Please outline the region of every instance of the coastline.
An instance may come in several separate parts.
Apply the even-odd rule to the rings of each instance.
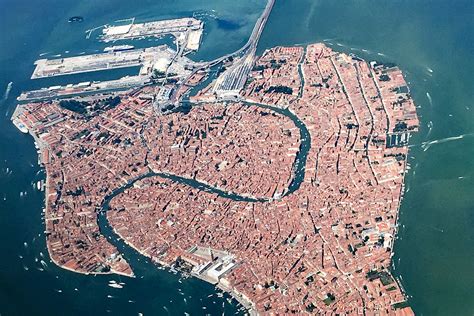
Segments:
[[[105,220],[114,233],[119,236],[124,243],[142,255],[165,267],[170,267],[170,264],[167,264],[156,258],[154,258],[141,251],[132,244],[122,237],[108,221],[107,212],[104,208],[118,194],[122,193],[121,191],[133,186],[135,182],[147,177],[154,176],[160,176],[160,173],[158,173],[149,168],[152,171],[137,176],[114,190],[103,198],[100,211],[96,212],[96,214],[99,230],[101,230],[101,227],[99,223],[99,216],[103,216]],[[241,304],[251,312],[257,313],[254,303],[247,299],[247,297],[233,288],[229,288],[221,284],[222,288]],[[55,260],[55,264],[68,270],[84,274],[113,274],[111,273],[123,274],[111,268],[111,270],[107,272],[92,272],[92,273],[76,270],[59,265]],[[47,215],[50,211],[47,201],[49,194],[49,188],[50,180],[47,166],[45,167],[47,180],[46,181],[47,186],[46,189],[45,202]],[[30,130],[30,133],[33,137],[39,148],[40,159],[43,155],[43,147],[40,140],[36,134]],[[165,176],[172,176],[195,181],[211,186],[205,181],[199,181],[194,179],[178,176],[168,173],[162,173],[161,177],[168,178]],[[407,169],[407,160],[405,160],[403,169],[402,184],[400,190],[403,193],[405,177]],[[398,223],[398,215],[402,198],[402,193],[397,206],[395,223]],[[301,121],[296,113],[289,106],[281,109],[286,109]],[[395,224],[395,232],[394,236],[396,236],[399,227]],[[199,275],[191,274],[202,280],[207,281],[205,278],[199,277]],[[51,256],[50,246],[47,241],[48,248],[48,252]],[[117,249],[113,242],[106,241],[113,245]],[[259,104],[257,101],[251,101],[255,104]],[[390,256],[392,256],[393,248],[392,248]],[[266,105],[269,107],[275,107],[271,105]],[[214,188],[222,191],[220,188]],[[303,177],[302,181],[304,181],[304,173]],[[103,211],[103,215],[99,214]],[[264,106],[266,104],[260,104]],[[102,235],[106,237],[103,233]]]
[[[201,277],[197,274],[190,272],[189,276],[193,277],[207,283],[214,285],[231,296],[235,300],[248,311],[250,316],[258,315],[258,313],[253,302],[247,299],[239,292],[235,288],[231,288],[224,286],[220,280],[217,284],[211,283],[208,279]],[[102,215],[106,225],[119,237],[121,241],[138,253],[144,257],[148,258],[152,263],[157,264],[168,270],[167,272],[170,273],[169,269],[171,269],[172,265],[166,262],[161,260],[157,257],[153,257],[149,255],[136,246],[121,235],[109,221],[107,214],[107,210],[101,209]],[[179,270],[177,270],[177,273],[184,274]]]

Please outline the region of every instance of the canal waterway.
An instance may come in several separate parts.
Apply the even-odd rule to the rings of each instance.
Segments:
[[[292,170],[293,174],[293,178],[289,186],[282,196],[285,196],[293,193],[298,190],[301,184],[304,180],[305,171],[306,163],[309,151],[311,147],[311,137],[309,132],[306,126],[293,112],[286,108],[280,108],[264,104],[252,102],[244,102],[244,104],[258,106],[263,108],[268,109],[287,117],[292,120],[295,125],[299,130],[300,136],[300,144],[299,149],[295,158]]]
[[[138,252],[131,248],[116,235],[107,220],[105,214],[109,208],[109,204],[112,199],[126,190],[132,187],[136,182],[147,178],[158,177],[176,182],[204,192],[208,192],[233,201],[260,203],[268,202],[269,198],[257,197],[250,197],[246,195],[233,193],[210,185],[198,180],[167,173],[150,171],[130,181],[124,185],[115,189],[108,195],[104,199],[98,219],[98,223],[102,234],[107,238],[123,253],[126,260],[130,262],[137,262],[136,257]],[[304,174],[307,157],[311,146],[311,140],[309,132],[303,122],[294,114],[289,110],[263,104],[251,102],[244,102],[245,105],[251,106],[255,106],[271,110],[289,118],[299,130],[300,136],[300,145],[299,150],[295,158],[293,169],[293,179],[290,184],[284,195],[288,195],[294,193],[300,186],[304,179]],[[137,266],[132,264],[132,268],[134,272],[137,267],[139,271],[143,269],[143,263]],[[146,259],[145,262],[150,262]]]
[[[474,311],[474,250],[474,132],[474,17],[474,3],[470,0],[449,1],[399,0],[380,1],[366,0],[301,0],[297,1],[277,1],[259,43],[258,53],[277,45],[302,45],[315,42],[324,42],[335,50],[354,54],[369,61],[374,60],[397,63],[405,75],[420,118],[420,131],[410,138],[409,166],[399,220],[400,227],[394,250],[394,271],[410,297],[409,302],[418,315],[472,315]]]
[[[20,133],[8,120],[16,105],[15,99],[21,91],[35,89],[47,85],[74,83],[93,80],[113,79],[122,76],[136,73],[136,69],[121,69],[117,71],[61,77],[48,81],[33,81],[29,79],[34,68],[33,62],[40,58],[57,58],[85,53],[89,54],[99,52],[112,43],[99,43],[93,38],[86,40],[84,33],[87,29],[121,19],[135,16],[140,21],[191,16],[197,11],[205,21],[206,26],[201,49],[198,53],[188,56],[195,60],[210,60],[236,50],[244,44],[265,4],[264,0],[238,2],[226,0],[213,2],[185,0],[171,1],[146,1],[134,2],[119,0],[94,1],[90,0],[0,0],[0,142],[0,315],[71,315],[90,314],[97,315],[112,314],[135,315],[141,313],[148,315],[220,314],[231,315],[240,313],[239,306],[226,295],[217,298],[215,286],[194,278],[186,279],[155,267],[145,258],[128,247],[119,248],[127,257],[134,269],[136,277],[130,278],[114,275],[87,276],[61,269],[50,262],[45,243],[43,215],[44,193],[36,190],[36,182],[46,177],[37,164],[37,154],[31,136]],[[142,47],[158,45],[170,39],[124,43]],[[83,23],[67,23],[68,17],[77,15],[85,17]],[[109,287],[110,280],[125,283],[122,289]],[[4,95],[11,81],[11,91]],[[228,34],[230,25],[234,29]]]

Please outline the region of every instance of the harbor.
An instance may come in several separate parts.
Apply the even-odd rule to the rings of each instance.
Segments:
[[[54,59],[40,59],[35,62],[36,67],[31,77],[33,79],[82,73],[130,67],[141,66],[139,75],[144,76],[150,75],[156,66],[163,67],[167,67],[177,52],[165,45],[160,46],[138,49],[119,51],[114,51],[96,54]],[[178,73],[183,72],[188,68],[192,66],[192,61],[186,58],[182,58],[175,63],[172,71]]]
[[[194,51],[198,50],[203,32],[204,26],[203,22],[194,18],[183,18],[142,23],[134,23],[136,19],[132,18],[130,24],[111,26],[106,26],[102,29],[102,33],[100,39],[105,42],[112,42],[122,40],[140,39],[148,37],[156,37],[160,38],[166,35],[172,35],[183,45],[189,50]]]
[[[75,84],[71,83],[63,85],[58,85],[22,92],[16,99],[21,102],[37,101],[78,96],[85,94],[94,94],[120,90],[124,90],[141,87],[155,83],[161,83],[169,80],[176,81],[182,80],[191,76],[196,65],[193,61],[185,56],[180,56],[177,52],[165,45],[158,46],[141,49],[135,49],[130,45],[120,45],[105,48],[103,53],[54,59],[40,59],[35,62],[36,67],[31,77],[35,79],[111,70],[124,68],[139,67],[138,74],[105,81],[85,81]]]

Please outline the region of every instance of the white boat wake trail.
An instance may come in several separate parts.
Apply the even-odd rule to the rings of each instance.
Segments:
[[[2,106],[8,98],[11,90],[12,88],[13,82],[9,82],[7,86],[3,96],[1,100],[0,98],[0,106]]]
[[[428,132],[426,136],[426,138],[430,138],[429,137],[431,134],[433,127],[433,122],[431,121],[429,121],[427,125],[428,129],[429,128]]]
[[[427,151],[432,145],[445,143],[448,142],[459,140],[467,137],[471,137],[474,136],[474,133],[467,133],[469,134],[465,134],[457,136],[449,137],[441,139],[431,141],[427,141],[417,145],[412,145],[408,147],[417,146],[421,145],[420,146],[424,149],[422,150]]]
[[[430,92],[426,92],[426,95],[428,99],[430,106],[433,107],[432,99],[430,94],[428,93]]]

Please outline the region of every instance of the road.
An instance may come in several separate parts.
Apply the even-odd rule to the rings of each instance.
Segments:
[[[249,68],[249,60],[254,58],[256,50],[259,40],[275,2],[275,0],[268,0],[266,7],[257,21],[248,40],[244,46],[233,52],[207,62],[198,63],[193,72],[180,84],[184,85],[199,71],[203,69],[208,69],[223,62],[231,57],[235,59],[244,53],[228,70],[221,75],[222,76],[232,77],[232,81],[235,81],[235,86],[240,86],[245,83],[244,77],[248,76],[248,73],[251,69],[251,65]],[[177,105],[179,101],[177,95],[179,88],[178,86],[174,91],[168,103],[166,104],[172,104]],[[224,77],[221,81],[225,81]]]
[[[250,52],[254,54],[260,38],[275,2],[275,0],[268,0],[267,4],[262,14],[257,21],[249,38],[245,45],[236,51],[233,52],[203,64],[206,66],[211,67],[221,62],[230,57],[237,57],[243,52],[250,48],[246,53]]]

